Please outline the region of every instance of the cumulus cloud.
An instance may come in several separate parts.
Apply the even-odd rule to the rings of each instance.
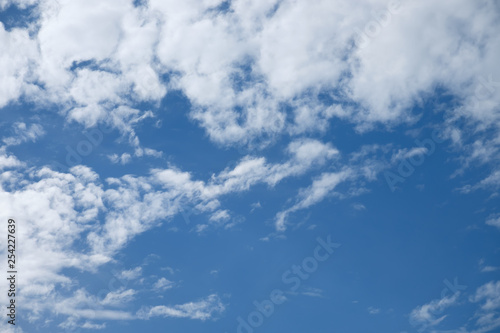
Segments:
[[[9,31],[5,30],[4,24],[0,22],[0,43],[2,46],[2,53],[0,57],[0,71],[2,74],[2,78],[0,81],[0,109],[9,103],[18,99],[24,93],[28,93],[35,89],[32,83],[34,72],[36,65],[36,59],[39,55],[37,48],[37,44],[35,40],[31,38],[28,31],[24,29],[13,29]],[[0,8],[5,6],[5,0],[0,4]]]
[[[2,170],[8,168],[13,168],[20,167],[24,165],[25,164],[20,161],[19,161],[17,157],[13,155],[6,153],[4,149],[0,148],[0,170]],[[8,178],[13,179],[9,177],[5,177],[4,180],[5,182],[8,181]],[[6,174],[6,176],[10,176],[12,174]]]
[[[39,124],[33,124],[29,126],[22,122],[17,122],[13,124],[13,128],[14,136],[2,139],[6,146],[18,145],[23,143],[29,141],[35,142],[37,139],[45,134],[43,127]]]
[[[24,303],[32,321],[37,321],[48,311],[68,317],[62,325],[83,325],[82,319],[94,320],[99,319],[121,320],[134,318],[130,312],[113,308],[123,306],[135,298],[136,291],[129,289],[110,290],[99,297],[90,294],[67,275],[65,269],[74,268],[92,273],[108,262],[136,236],[167,221],[180,212],[186,203],[199,207],[199,214],[209,214],[211,221],[215,226],[228,222],[229,212],[220,208],[222,198],[228,194],[246,191],[258,184],[276,185],[285,178],[299,176],[337,157],[338,152],[332,145],[313,140],[296,140],[286,148],[285,155],[288,159],[281,163],[270,163],[261,157],[245,157],[231,169],[227,167],[207,180],[195,180],[190,173],[173,168],[153,169],[148,176],[125,176],[103,180],[89,167],[79,165],[70,169],[68,173],[57,172],[47,168],[26,167],[13,157],[5,157],[4,168],[14,168],[0,173],[0,214],[5,219],[12,217],[23,222],[18,234],[24,240],[22,249],[23,263],[26,270],[23,277],[27,287],[23,289],[22,299],[31,300]],[[197,310],[196,303],[164,310],[168,315],[202,319],[208,317],[203,310]],[[114,274],[121,280],[130,281],[140,278],[143,270],[140,266]],[[154,289],[163,290],[173,287],[173,282],[163,278],[155,282]],[[98,304],[104,308],[96,313],[89,304]],[[242,222],[234,219],[229,225]],[[215,299],[210,296],[209,303]],[[193,305],[195,310],[188,310]]]
[[[294,134],[327,129],[330,118],[340,117],[365,130],[378,123],[389,125],[414,119],[410,108],[438,86],[447,88],[460,102],[455,110],[450,110],[450,127],[456,117],[472,118],[486,126],[486,121],[497,123],[499,73],[496,61],[500,40],[497,33],[499,13],[497,3],[485,1],[436,2],[366,1],[257,1],[239,0],[231,1],[227,10],[217,10],[223,1],[186,1],[181,4],[170,1],[150,0],[147,5],[134,6],[131,2],[90,3],[81,1],[60,1],[56,7],[49,0],[36,3],[38,29],[33,37],[25,30],[1,31],[5,56],[2,62],[7,74],[0,106],[24,95],[64,106],[62,111],[68,118],[88,126],[110,119],[110,114],[118,107],[132,107],[140,101],[160,101],[169,90],[182,90],[193,106],[191,114],[216,142],[229,144],[278,135],[287,131]],[[359,107],[346,107],[345,102],[353,103]],[[14,3],[26,7],[25,1]],[[168,75],[167,82],[159,78]],[[319,97],[327,95],[329,102]]]
[[[154,118],[168,91],[180,91],[192,107],[187,113],[216,144],[263,147],[281,135],[291,137],[283,162],[270,162],[264,157],[249,155],[205,180],[197,179],[189,172],[172,167],[152,169],[148,175],[125,175],[102,179],[88,167],[78,166],[63,174],[44,168],[30,168],[0,147],[0,215],[25,221],[22,228],[26,289],[22,292],[32,319],[40,318],[47,301],[59,304],[55,311],[70,318],[62,325],[87,325],[89,329],[102,326],[89,320],[134,318],[129,312],[107,309],[95,314],[82,305],[93,300],[86,290],[74,286],[63,270],[69,268],[92,271],[106,263],[134,237],[177,215],[188,202],[216,224],[228,221],[229,212],[219,206],[224,195],[247,191],[258,183],[272,187],[290,177],[298,177],[342,158],[338,150],[329,143],[303,137],[311,133],[322,135],[334,120],[351,123],[358,132],[415,122],[420,116],[413,107],[422,105],[425,97],[444,90],[455,101],[449,110],[439,110],[445,119],[440,127],[460,156],[464,168],[493,162],[492,172],[476,184],[463,187],[464,192],[480,189],[497,189],[500,185],[500,172],[495,164],[500,160],[498,129],[500,125],[499,8],[498,2],[458,0],[402,2],[394,5],[384,0],[339,1],[233,0],[221,11],[222,0],[150,1],[135,6],[132,1],[63,0],[59,1],[0,0],[2,10],[10,6],[33,7],[31,21],[26,28],[8,28],[0,22],[0,73],[0,108],[24,100],[55,111],[67,120],[88,128],[102,123],[116,128],[132,147],[133,152],[114,152],[109,155],[111,162],[125,164],[135,157],[147,156],[160,157],[162,153],[142,146],[136,129],[147,119]],[[276,229],[284,231],[290,213],[311,207],[328,197],[345,181],[373,180],[387,164],[370,157],[388,147],[366,146],[351,156],[347,167],[331,166],[298,193],[294,201],[275,216]],[[155,316],[182,317],[205,320],[225,310],[216,294],[198,302],[149,308],[140,313],[145,319]],[[2,139],[6,147],[36,140],[45,134],[41,124],[14,123],[14,135]],[[433,318],[432,311],[444,308],[456,301],[450,296],[414,310],[413,319],[432,325],[445,318]],[[125,290],[104,297],[106,307],[132,297],[133,291]],[[424,148],[401,149],[393,155],[392,162],[425,153]],[[131,280],[140,276],[140,269],[124,273],[123,277]],[[62,287],[72,289],[69,297],[62,297]],[[83,249],[75,247],[77,239],[84,239]],[[493,218],[486,223],[497,227],[498,221]],[[360,184],[351,194],[363,190]]]
[[[4,46],[0,66],[4,74],[0,107],[24,97],[44,105],[53,104],[66,119],[90,127],[104,122],[120,130],[134,149],[134,153],[114,153],[109,156],[114,163],[127,164],[133,157],[158,156],[162,153],[142,147],[135,130],[141,120],[155,116],[156,109],[140,111],[139,103],[150,102],[157,107],[168,91],[181,91],[191,104],[189,116],[199,124],[213,141],[223,145],[240,144],[263,147],[281,134],[297,135],[325,132],[336,117],[352,123],[358,131],[366,131],[381,125],[387,127],[419,119],[412,111],[427,96],[435,94],[437,86],[451,95],[456,103],[443,113],[442,135],[454,142],[465,168],[478,164],[499,162],[500,154],[498,146],[500,73],[495,61],[500,48],[498,3],[488,1],[426,1],[412,2],[375,0],[343,1],[230,1],[227,9],[221,10],[222,0],[173,2],[152,0],[145,4],[134,5],[130,2],[90,3],[79,1],[58,1],[57,7],[52,1],[3,1],[2,6],[15,5],[23,8],[33,4],[35,28],[0,30]],[[490,175],[473,188],[498,188],[496,167]],[[395,158],[424,153],[421,148],[411,151],[402,150]]]

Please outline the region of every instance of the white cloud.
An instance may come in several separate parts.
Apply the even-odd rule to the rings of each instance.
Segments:
[[[126,290],[122,289],[117,291],[109,292],[101,302],[102,305],[109,306],[121,306],[132,301],[134,298],[134,296],[137,292],[134,290],[130,289]]]
[[[2,46],[2,51],[0,57],[0,71],[2,74],[0,81],[0,108],[4,107],[10,102],[17,100],[24,92],[29,92],[32,88],[33,72],[35,64],[35,60],[38,56],[37,45],[34,39],[30,38],[28,30],[19,29],[13,29],[9,31],[5,30],[4,24],[0,22],[0,43]],[[4,0],[0,5],[0,7],[5,7]]]
[[[153,306],[155,307],[141,309],[137,314],[138,317],[144,319],[148,319],[159,316],[164,317],[169,317],[186,318],[202,320],[202,321],[214,318],[226,310],[224,305],[216,294],[212,294],[205,298],[197,301],[173,306]]]
[[[175,285],[174,282],[171,281],[166,279],[166,278],[163,277],[161,278],[153,284],[153,288],[160,291],[164,291],[170,289]]]
[[[9,155],[5,153],[4,149],[0,148],[0,170],[2,170],[6,168],[14,168],[23,166],[25,164],[20,161],[13,155]],[[3,179],[3,181],[7,181],[8,180],[8,176],[7,179]],[[10,176],[10,174],[7,175]]]
[[[190,114],[206,131],[211,139],[222,144],[250,143],[254,141],[264,145],[277,135],[325,131],[334,117],[345,119],[364,131],[378,124],[391,125],[415,119],[411,108],[441,87],[457,98],[457,106],[446,112],[446,133],[460,133],[461,142],[469,136],[456,123],[461,118],[477,126],[476,134],[498,125],[499,85],[500,72],[496,60],[500,46],[498,8],[494,2],[446,1],[392,2],[383,0],[333,1],[259,1],[231,0],[228,11],[213,10],[224,1],[149,1],[147,6],[133,6],[131,2],[65,1],[56,4],[44,1],[37,4],[36,29],[0,30],[0,38],[4,47],[0,65],[4,76],[0,107],[24,95],[30,99],[59,106],[63,115],[88,127],[98,122],[110,123],[131,135],[131,144],[138,144],[132,128],[137,124],[123,110],[133,110],[138,102],[149,101],[158,105],[168,90],[181,90],[193,106]],[[471,150],[473,159],[490,159],[499,154],[491,138],[484,137]],[[360,31],[369,42],[362,47],[358,44]],[[17,6],[26,6],[31,1],[15,1]]]
[[[163,271],[167,271],[172,275],[176,274],[175,273],[175,270],[173,268],[166,266],[168,267],[162,267],[161,270]]]
[[[305,296],[321,298],[325,297],[324,296],[324,290],[318,288],[306,287],[305,290],[301,294]]]
[[[496,310],[500,308],[500,281],[495,282],[491,281],[477,289],[477,290],[474,296],[472,296],[471,301],[476,302],[485,301],[483,305],[482,304],[482,309],[487,311]]]
[[[213,176],[211,181],[206,184],[201,181],[192,181],[189,173],[177,171],[173,169],[157,170],[153,170],[153,175],[162,186],[171,190],[181,190],[191,196],[197,193],[206,201],[228,193],[238,191],[246,191],[254,184],[263,182],[273,186],[285,178],[300,175],[312,168],[322,165],[328,160],[334,158],[339,152],[329,144],[325,144],[318,141],[308,140],[298,140],[291,143],[287,148],[290,158],[287,162],[275,164],[267,164],[265,158],[251,157],[248,156],[244,158],[232,169],[227,169],[218,174]]]
[[[466,185],[460,189],[462,193],[467,193],[480,189],[488,189],[495,190],[499,188],[500,186],[500,170],[494,170],[492,173],[482,180],[476,184],[474,185]]]
[[[167,221],[180,212],[185,203],[195,206],[199,214],[208,214],[212,219],[211,223],[228,222],[229,212],[220,208],[220,199],[229,194],[245,191],[258,184],[274,186],[287,177],[299,176],[337,157],[338,151],[330,145],[313,140],[296,140],[289,145],[285,152],[288,159],[282,163],[269,163],[263,158],[246,156],[232,169],[227,168],[206,180],[193,180],[191,174],[174,168],[152,170],[149,176],[138,177],[127,175],[120,178],[109,178],[102,183],[100,177],[91,169],[81,165],[71,168],[69,173],[55,172],[47,168],[27,168],[13,156],[5,157],[4,168],[13,167],[17,169],[0,172],[0,213],[6,220],[9,216],[24,222],[19,234],[24,240],[21,254],[26,272],[22,277],[28,287],[23,292],[30,318],[34,321],[41,319],[44,311],[50,311],[52,304],[59,303],[54,311],[69,318],[84,319],[123,319],[132,318],[129,312],[111,309],[133,299],[135,290],[110,290],[98,300],[83,289],[64,272],[68,268],[75,268],[82,271],[95,272],[104,264],[112,261],[114,256],[135,236]],[[142,267],[137,267],[117,273],[117,277],[127,281],[137,279],[142,275]],[[94,313],[85,304],[96,302],[104,307],[98,314]],[[166,279],[157,281],[156,287],[164,289],[171,286]],[[242,220],[235,216],[225,227],[229,227]],[[77,246],[77,241],[82,239],[84,243]],[[81,321],[77,319],[77,325],[83,325]]]
[[[352,171],[347,170],[334,173],[323,173],[318,179],[314,180],[311,186],[300,191],[298,198],[298,202],[291,207],[283,211],[279,212],[276,216],[275,226],[278,231],[284,231],[286,228],[286,220],[289,214],[296,211],[307,208],[321,201],[334,190],[336,186],[353,176]]]
[[[145,119],[154,117],[154,111],[140,111],[137,103],[150,102],[157,107],[168,90],[180,90],[193,106],[190,115],[207,133],[211,140],[221,144],[249,144],[262,148],[280,134],[289,134],[292,138],[284,163],[272,163],[262,157],[246,156],[233,168],[226,168],[206,181],[193,179],[193,174],[172,167],[152,170],[150,175],[110,178],[105,185],[91,169],[80,166],[71,169],[70,173],[58,173],[45,169],[22,169],[25,165],[3,148],[0,152],[0,216],[14,216],[26,222],[22,230],[26,285],[37,286],[23,291],[28,309],[39,317],[39,307],[51,295],[56,299],[62,286],[69,287],[72,281],[62,271],[70,267],[91,271],[106,263],[135,236],[173,217],[187,201],[217,220],[226,219],[219,200],[226,194],[246,191],[257,184],[274,186],[286,178],[299,176],[338,158],[340,154],[333,146],[311,139],[297,139],[297,134],[325,132],[333,118],[338,118],[354,124],[358,130],[367,130],[379,124],[388,126],[417,119],[411,110],[439,87],[456,98],[456,106],[445,112],[444,132],[464,156],[464,165],[498,162],[499,92],[500,68],[497,63],[500,45],[498,4],[494,2],[459,0],[405,2],[401,11],[391,13],[390,20],[362,49],[353,44],[357,31],[375,22],[372,12],[387,12],[387,0],[342,1],[322,0],[311,2],[303,0],[266,1],[233,0],[227,12],[219,13],[211,9],[221,4],[222,0],[150,1],[147,6],[134,7],[132,2],[62,0],[38,2],[32,24],[27,29],[7,29],[0,23],[0,108],[24,98],[42,107],[54,105],[63,117],[87,127],[103,122],[114,126],[134,149],[133,157],[161,156],[161,152],[142,147],[136,129]],[[367,159],[363,165],[321,174],[309,187],[300,191],[294,204],[277,215],[276,225],[279,230],[285,229],[287,214],[312,206],[330,195],[342,182],[360,177],[373,180],[385,164]],[[218,303],[212,297],[208,300],[177,306],[152,308],[150,314],[203,319],[207,312],[191,310],[202,303]],[[90,299],[84,290],[56,310],[65,315],[92,319],[97,316],[81,306],[78,299]],[[43,135],[43,128],[18,122],[15,136],[3,141],[8,145],[34,140]],[[499,187],[500,172],[494,168],[491,174],[467,190]],[[418,309],[414,315],[424,321],[430,318],[430,310],[447,306],[447,298]],[[101,316],[108,318],[131,318],[129,313],[103,309]],[[127,163],[133,154],[120,152],[110,156],[113,161]],[[36,2],[1,0],[0,8],[13,4],[23,8]],[[75,241],[85,235],[87,250],[75,249]],[[424,151],[402,150],[394,158],[399,159]],[[498,226],[497,219],[488,219],[488,224]],[[473,129],[459,125],[464,120]]]
[[[0,8],[3,10],[7,8],[12,5],[14,5],[22,9],[23,9],[36,3],[39,0],[1,0],[0,3]]]
[[[120,156],[116,154],[108,155],[108,157],[112,163],[119,163],[123,165],[124,165],[130,162],[131,158],[131,155],[127,153],[124,153],[120,155]]]
[[[53,311],[57,314],[67,315],[70,321],[73,319],[79,319],[79,318],[95,320],[130,320],[135,317],[127,311],[111,310],[105,308],[101,308],[99,300],[94,296],[89,294],[85,289],[79,289],[70,297],[63,298],[61,297],[54,297],[52,302],[43,304],[48,307],[51,306],[55,307]],[[113,306],[118,304],[116,302],[120,300],[120,293],[111,293],[109,300]],[[130,296],[126,290],[125,295],[125,299]]]
[[[423,327],[429,327],[436,326],[446,318],[446,315],[439,316],[445,309],[449,307],[457,304],[460,293],[458,292],[453,295],[434,300],[427,304],[420,306],[416,307],[410,314],[410,323],[417,325],[423,325]]]
[[[395,164],[387,161],[386,155],[398,156],[394,161],[399,160],[405,156],[412,156],[423,153],[425,149],[415,148],[410,150],[404,149],[394,152],[391,145],[380,146],[376,144],[374,145],[364,145],[358,150],[351,153],[345,160],[341,160],[338,152],[332,153],[333,156],[339,157],[339,160],[333,162],[331,168],[335,171],[329,172],[323,172],[320,176],[315,178],[309,187],[300,189],[293,205],[277,213],[275,217],[275,226],[277,230],[281,232],[286,230],[287,221],[290,214],[300,210],[306,209],[322,201],[326,198],[334,195],[340,198],[356,196],[366,192],[364,185],[366,181],[375,181],[380,173]],[[349,185],[342,191],[335,191],[338,185],[345,183]],[[353,209],[361,210],[365,208],[363,205],[354,204]],[[312,153],[314,150],[309,147],[301,151],[305,152]],[[304,145],[301,147],[308,147]]]
[[[493,272],[499,270],[500,270],[500,267],[488,266],[486,266],[481,269],[481,272],[485,272],[485,273],[489,272]]]
[[[218,223],[223,223],[229,220],[230,219],[230,215],[228,211],[226,210],[219,210],[210,216],[209,220],[217,224]]]
[[[70,317],[58,326],[66,330],[73,331],[71,330],[76,330],[80,328],[91,330],[100,330],[106,328],[106,324],[97,324],[88,320],[83,322],[74,317]]]
[[[195,229],[194,229],[196,233],[202,234],[200,233],[202,233],[209,228],[209,225],[205,224],[199,224],[197,225],[196,225]]]
[[[499,98],[482,92],[488,92],[488,75],[497,74],[494,58],[500,42],[495,30],[499,22],[494,4],[483,5],[462,0],[455,6],[446,1],[437,3],[429,0],[416,3],[403,3],[397,11],[386,1],[318,1],[312,4],[305,1],[232,1],[228,12],[209,11],[223,1],[203,2],[187,1],[182,4],[155,0],[144,6],[134,7],[130,2],[96,3],[91,6],[82,1],[60,1],[57,7],[45,2],[38,4],[40,29],[33,41],[23,29],[4,33],[4,37],[23,43],[8,48],[10,56],[7,62],[14,73],[31,61],[54,102],[73,101],[76,107],[92,107],[88,118],[79,120],[89,124],[105,116],[106,110],[98,107],[104,100],[126,105],[136,100],[161,100],[167,89],[159,82],[159,75],[173,72],[170,88],[182,90],[195,106],[193,113],[214,140],[222,142],[246,141],[251,137],[282,132],[286,127],[285,115],[279,108],[280,103],[292,104],[295,117],[292,127],[325,128],[324,120],[338,114],[360,124],[382,121],[392,122],[409,118],[408,110],[423,94],[432,92],[438,83],[460,96],[465,96],[463,112],[480,118],[490,117],[492,106],[486,103]],[[339,101],[347,99],[359,104],[361,108],[328,111],[318,102],[315,93],[340,89],[334,96]],[[359,31],[379,24],[380,31],[361,50],[353,46]],[[16,74],[11,77],[17,84],[12,85],[4,101],[20,97],[23,84],[33,85],[28,77]],[[89,61],[94,65],[71,72],[73,63]],[[483,111],[467,109],[477,100],[478,90]],[[239,77],[249,78],[252,85],[242,86],[234,81]],[[131,100],[123,92],[130,89],[134,92]],[[474,86],[470,79],[484,77]],[[307,103],[296,102],[308,94]],[[423,30],[419,22],[428,22]],[[93,83],[98,78],[100,90]],[[487,88],[480,90],[477,84],[482,84]],[[15,34],[21,34],[23,38],[13,38]],[[250,66],[248,74],[242,66]],[[302,120],[318,120],[306,124]],[[386,13],[387,23],[381,15]]]
[[[80,327],[87,329],[98,330],[106,328],[106,324],[97,324],[87,321]]]
[[[136,267],[136,268],[128,270],[121,271],[118,276],[122,279],[127,280],[134,280],[138,278],[142,275],[142,267]]]
[[[357,203],[352,205],[354,209],[359,211],[366,210],[366,208],[363,204]]]
[[[3,139],[3,142],[8,146],[14,145],[18,145],[24,142],[30,141],[35,142],[37,139],[45,134],[45,132],[40,124],[33,124],[29,126],[22,122],[17,122],[13,124],[14,136]]]
[[[486,221],[486,224],[492,226],[496,227],[500,229],[500,216],[496,215],[492,215],[494,216],[490,216]]]
[[[500,281],[492,281],[483,285],[477,289],[475,294],[470,297],[470,301],[476,303],[482,302],[481,309],[475,314],[477,330],[473,333],[491,332],[496,328],[500,327]]]

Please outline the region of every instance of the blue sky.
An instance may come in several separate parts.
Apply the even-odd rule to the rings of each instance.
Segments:
[[[59,332],[310,332],[479,333],[500,331],[500,212],[499,208],[500,161],[500,7],[495,1],[392,1],[212,0],[160,1],[0,0],[0,220],[16,219],[18,285],[16,326],[0,321],[1,333]],[[2,269],[7,272],[7,228],[1,232]],[[0,292],[1,305],[10,302],[6,293]],[[8,290],[5,278],[0,288]]]

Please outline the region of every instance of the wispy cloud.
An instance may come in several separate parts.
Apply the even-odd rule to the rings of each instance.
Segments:
[[[137,314],[138,317],[142,319],[148,319],[159,316],[162,317],[169,317],[186,318],[202,320],[202,321],[214,318],[225,310],[225,307],[220,299],[216,294],[213,294],[200,300],[179,305],[171,306],[157,306],[141,309]]]
[[[153,288],[158,291],[164,291],[173,288],[175,285],[175,283],[163,277],[159,279],[153,284]]]
[[[453,295],[434,300],[427,304],[425,304],[414,309],[410,314],[410,321],[413,325],[417,325],[425,327],[432,327],[437,325],[443,321],[446,317],[446,315],[441,315],[443,311],[449,307],[457,304],[460,292],[453,294]]]

